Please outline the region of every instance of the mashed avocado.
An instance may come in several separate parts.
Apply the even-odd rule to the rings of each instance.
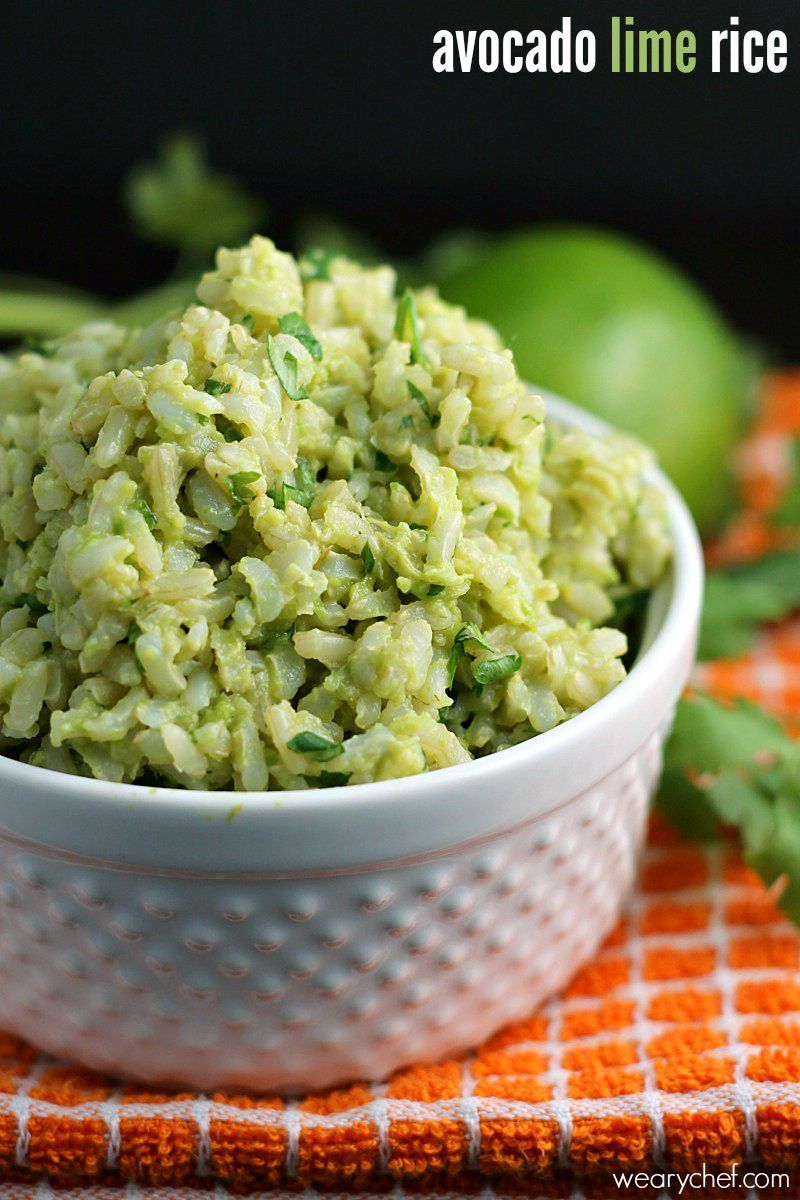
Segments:
[[[56,342],[0,358],[0,737],[3,752],[37,765],[117,781],[144,781],[198,788],[279,789],[380,780],[444,767],[501,749],[554,726],[594,703],[623,678],[627,638],[615,613],[660,578],[670,553],[660,494],[641,476],[648,457],[638,444],[620,437],[596,438],[546,422],[543,401],[526,389],[494,330],[426,290],[396,296],[394,272],[320,254],[298,262],[258,236],[240,250],[221,249],[189,309],[133,334],[111,324],[91,324]]]

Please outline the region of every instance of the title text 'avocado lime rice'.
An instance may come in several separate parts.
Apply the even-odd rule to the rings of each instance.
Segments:
[[[365,782],[435,770],[507,747],[561,722],[597,701],[623,678],[627,641],[618,614],[662,575],[670,552],[660,494],[641,476],[648,457],[639,445],[617,436],[597,438],[545,422],[543,401],[525,389],[495,331],[425,290],[396,297],[394,272],[319,254],[298,262],[259,236],[240,250],[221,250],[188,310],[134,334],[112,324],[91,324],[58,341],[0,358],[0,749],[31,764],[118,781],[254,791]]]

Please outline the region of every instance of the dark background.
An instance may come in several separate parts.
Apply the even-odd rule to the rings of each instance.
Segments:
[[[288,240],[297,214],[309,209],[334,211],[378,237],[390,253],[414,252],[431,236],[455,225],[502,227],[558,217],[601,222],[644,237],[698,277],[739,327],[762,339],[784,358],[800,359],[797,300],[800,181],[797,122],[800,34],[797,3],[605,3],[476,3],[328,0],[324,3],[64,5],[18,4],[7,7],[0,42],[0,269],[46,274],[117,296],[160,280],[170,264],[169,255],[134,240],[119,207],[119,185],[130,165],[152,154],[160,135],[181,127],[205,133],[214,165],[239,174],[271,202],[270,234]],[[431,65],[433,35],[438,28],[550,29],[566,14],[598,35],[598,65],[591,75],[435,75]],[[696,30],[701,58],[693,76],[612,76],[608,64],[610,15],[634,15],[641,25]],[[782,28],[789,37],[789,67],[782,75],[712,75],[709,66],[710,28],[725,26],[733,11],[743,27]]]

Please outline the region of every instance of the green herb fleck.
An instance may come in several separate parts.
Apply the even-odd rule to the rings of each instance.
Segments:
[[[247,314],[241,319],[240,323],[245,330],[252,335],[254,334],[255,322],[254,318],[251,314]]]
[[[368,543],[365,544],[361,551],[361,558],[367,572],[370,573],[374,570],[375,564],[375,559],[374,554]]]
[[[422,346],[415,298],[411,289],[406,289],[398,305],[395,327],[395,336],[400,341],[409,341],[411,348],[411,362],[427,367],[429,361]]]
[[[414,419],[411,414],[406,414],[399,423],[398,430],[404,430],[413,427]]]
[[[445,590],[444,585],[440,584],[430,584],[428,590],[428,597],[434,597],[439,595]]]
[[[321,361],[323,354],[322,345],[299,313],[294,311],[283,315],[279,319],[279,326],[281,331],[294,337],[306,348],[315,361]]]
[[[240,471],[228,476],[227,481],[232,500],[232,507],[236,513],[247,503],[255,498],[255,494],[248,485],[262,477],[258,471]]]
[[[471,642],[484,649],[491,650],[491,646],[487,643],[478,627],[473,622],[468,622],[461,626],[455,638],[455,644],[462,644]]]
[[[382,473],[389,473],[396,470],[396,465],[382,450],[377,449],[375,453],[375,469]]]
[[[304,255],[301,264],[301,275],[303,282],[318,280],[331,281],[330,268],[332,263],[339,257],[338,253],[318,249],[314,249]]]
[[[437,427],[440,420],[439,414],[431,414],[429,403],[427,398],[423,392],[412,382],[408,380],[407,385],[410,396],[418,403],[429,424],[433,427]]]
[[[22,594],[20,597],[20,602],[25,605],[33,612],[38,612],[42,613],[47,611],[47,606],[41,602],[35,594]]]
[[[344,753],[344,747],[342,743],[335,742],[310,731],[304,731],[291,738],[287,744],[289,749],[299,754],[307,754],[315,758],[319,761],[327,761]]]
[[[157,519],[149,504],[145,499],[141,499],[136,503],[135,508],[143,517],[150,531],[155,528],[157,524]]]
[[[141,635],[142,631],[137,622],[134,619],[130,624],[126,639],[127,645],[134,646],[139,636]]]
[[[298,384],[297,373],[297,358],[287,350],[281,358],[276,342],[273,337],[269,334],[267,350],[270,362],[283,390],[289,399],[297,401],[308,397],[308,390],[303,386]]]
[[[472,671],[473,677],[478,685],[482,688],[488,683],[505,678],[519,671],[522,665],[522,657],[517,654],[507,654],[494,659],[487,659],[473,664]]]
[[[344,773],[326,771],[322,770],[318,776],[312,778],[309,782],[314,783],[321,787],[334,787],[346,785],[349,781],[349,775]]]
[[[216,427],[218,432],[221,433],[225,441],[229,443],[237,442],[241,440],[243,435],[240,429],[228,419],[221,415],[216,416]]]
[[[226,394],[231,391],[232,387],[230,383],[211,378],[205,380],[204,391],[208,394],[214,396],[220,396]]]
[[[210,419],[207,414],[201,413],[196,413],[197,420],[202,427],[208,424]]]

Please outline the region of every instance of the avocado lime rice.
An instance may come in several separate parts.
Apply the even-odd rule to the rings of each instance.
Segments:
[[[663,574],[671,551],[660,492],[643,478],[649,455],[638,443],[617,435],[599,438],[546,421],[543,401],[526,389],[494,330],[426,289],[396,295],[394,272],[319,253],[298,262],[261,236],[239,250],[221,249],[189,308],[135,333],[109,323],[88,324],[69,336],[0,357],[0,750],[27,763],[108,780],[238,790],[301,788],[382,780],[466,762],[546,731],[596,702],[625,676],[626,616]]]

